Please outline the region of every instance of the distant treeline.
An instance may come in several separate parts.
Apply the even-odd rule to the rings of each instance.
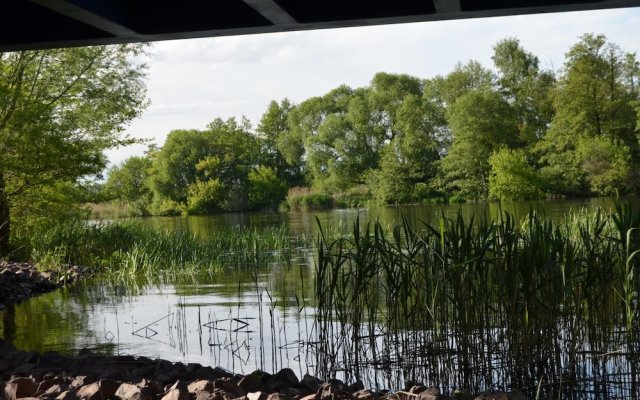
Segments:
[[[141,213],[161,214],[182,213],[203,213],[271,208],[282,202],[291,188],[321,195],[365,195],[387,204],[423,202],[432,199],[527,199],[559,196],[617,195],[635,193],[640,189],[640,65],[634,53],[627,53],[601,35],[586,34],[566,53],[564,65],[559,71],[542,70],[537,57],[523,49],[517,39],[505,39],[494,45],[493,70],[473,61],[458,65],[449,75],[423,79],[407,75],[376,73],[368,87],[353,88],[343,85],[320,97],[312,97],[298,104],[273,100],[255,128],[245,119],[214,120],[203,130],[178,130],[171,132],[162,148],[151,147],[144,157],[133,157],[110,170],[103,190],[107,197],[130,203]]]

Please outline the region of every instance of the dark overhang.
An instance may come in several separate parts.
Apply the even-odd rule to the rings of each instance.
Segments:
[[[1,6],[4,18],[0,28],[0,51],[162,40],[343,27],[497,16],[640,6],[640,0],[388,0],[149,0],[4,0]]]

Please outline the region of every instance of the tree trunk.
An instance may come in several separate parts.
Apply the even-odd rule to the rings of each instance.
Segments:
[[[10,213],[8,199],[6,195],[6,189],[4,176],[1,170],[0,173],[0,257],[6,256],[9,251],[10,225]]]

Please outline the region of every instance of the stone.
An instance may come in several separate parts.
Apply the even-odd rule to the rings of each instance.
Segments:
[[[212,393],[214,389],[213,382],[206,380],[200,380],[191,383],[187,387],[188,392],[192,394],[196,393],[198,391],[206,391]]]
[[[79,388],[76,394],[77,398],[81,400],[103,400],[102,392],[100,390],[100,386],[98,382],[95,382],[90,384],[84,385]]]
[[[267,400],[268,396],[269,397],[267,393],[260,391],[256,391],[258,392],[252,392],[247,394],[246,396],[247,400]]]
[[[98,382],[102,393],[103,399],[106,400],[115,396],[115,394],[118,389],[120,385],[120,382],[108,379],[102,379]]]
[[[15,400],[26,397],[30,397],[36,392],[38,387],[35,380],[36,379],[23,377],[18,377],[11,380],[5,384],[4,392],[6,400]]]
[[[56,397],[62,393],[68,388],[67,385],[61,384],[55,384],[51,386],[43,393],[48,397]]]
[[[501,391],[493,391],[491,392],[486,392],[480,393],[473,399],[476,400],[512,400],[512,398],[509,393]]]
[[[203,390],[201,390],[195,392],[195,400],[213,400],[213,395],[211,392]]]
[[[314,393],[315,394],[310,394],[306,396],[300,398],[299,400],[315,400],[316,398],[316,394]]]
[[[76,400],[78,399],[74,390],[68,390],[63,392],[55,398],[57,399],[55,400]]]
[[[271,393],[267,398],[267,400],[290,400],[294,399],[292,397],[282,393]]]
[[[24,397],[17,400],[41,400],[36,397]]]
[[[363,400],[374,400],[376,397],[372,391],[363,389],[357,391],[353,393],[353,397],[354,399]]]
[[[410,393],[415,394],[419,394],[427,390],[427,387],[423,385],[414,385],[407,391]]]
[[[150,388],[146,387],[140,387],[136,385],[128,383],[122,383],[118,388],[115,393],[116,397],[122,400],[152,400],[153,398],[152,393]]]
[[[417,397],[417,400],[438,400],[442,397],[438,388],[434,386],[432,386],[419,393]]]
[[[95,378],[86,376],[77,376],[70,382],[70,387],[75,388],[79,388],[86,385],[93,383],[97,381]]]
[[[187,392],[176,388],[177,389],[172,389],[165,393],[165,395],[160,399],[163,400],[189,400],[189,396]]]
[[[320,386],[320,384],[323,382],[318,379],[308,374],[305,374],[303,378],[300,382],[300,384],[308,389],[313,392],[316,392]]]
[[[366,389],[365,388],[363,382],[360,380],[356,380],[354,383],[346,387],[345,390],[350,393],[352,393]]]
[[[460,389],[455,389],[451,394],[450,396],[452,400],[472,400],[474,397],[469,391]]]
[[[50,388],[55,385],[59,385],[64,383],[64,380],[60,378],[54,378],[52,379],[48,379],[43,381],[39,383],[37,390],[37,392],[45,392]]]

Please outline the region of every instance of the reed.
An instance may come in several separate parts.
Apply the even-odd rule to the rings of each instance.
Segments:
[[[102,223],[91,225],[79,221],[70,224],[36,228],[21,232],[18,240],[25,257],[44,268],[62,267],[71,264],[87,266],[114,276],[123,277],[146,277],[150,279],[165,274],[177,274],[216,273],[225,268],[256,268],[274,260],[290,260],[296,257],[295,253],[306,246],[308,240],[302,235],[293,236],[285,227],[268,228],[260,230],[245,228],[230,229],[204,237],[185,232],[170,232],[158,230],[133,222]]]
[[[553,222],[532,211],[521,222],[508,213],[502,213],[498,219],[476,218],[465,219],[461,213],[451,217],[442,216],[437,224],[420,223],[417,229],[405,219],[388,230],[379,223],[365,224],[356,221],[349,236],[332,237],[322,230],[317,244],[316,294],[317,308],[315,320],[319,345],[319,361],[324,377],[368,378],[375,382],[378,373],[399,383],[410,381],[466,383],[466,387],[493,387],[500,370],[494,363],[497,358],[510,367],[509,386],[528,390],[531,397],[559,389],[553,383],[561,382],[561,390],[573,390],[568,376],[576,376],[579,366],[577,354],[594,343],[585,344],[578,340],[585,326],[594,331],[591,336],[614,335],[614,330],[637,338],[638,315],[637,296],[640,283],[636,269],[640,260],[638,233],[640,213],[629,206],[619,206],[611,215],[599,210],[575,213],[559,222]],[[549,360],[559,360],[552,351],[562,348],[571,362],[549,365]],[[487,357],[482,351],[492,352],[497,350],[503,354]],[[426,366],[440,366],[440,371]]]

